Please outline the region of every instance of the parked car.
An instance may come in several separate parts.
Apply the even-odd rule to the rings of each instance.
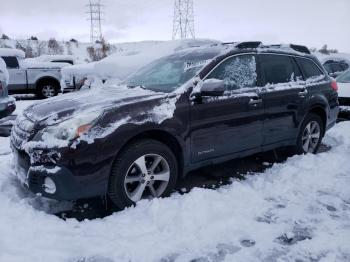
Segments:
[[[338,121],[349,121],[350,119],[350,69],[348,69],[348,70],[339,76],[338,76],[336,80],[337,80],[339,88],[339,102],[341,106],[340,111],[338,118]]]
[[[13,98],[8,96],[7,85],[7,84],[9,80],[9,76],[8,71],[7,71],[5,62],[0,57],[0,119],[6,117],[12,113],[16,108],[15,103],[15,99]]]
[[[335,78],[337,77],[345,71],[350,68],[350,63],[348,60],[344,59],[336,58],[338,59],[332,58],[334,59],[328,59],[323,62],[323,65],[329,75]]]
[[[177,180],[197,168],[289,145],[298,153],[316,153],[327,130],[335,125],[339,109],[336,81],[330,78],[318,60],[310,54],[306,47],[294,45],[286,46],[265,46],[257,41],[235,44],[221,44],[203,48],[193,48],[170,55],[153,62],[128,78],[122,86],[106,86],[100,89],[57,97],[29,107],[17,120],[12,131],[11,140],[18,176],[30,191],[46,197],[61,200],[72,200],[103,195],[108,195],[115,205],[122,208],[132,205],[144,198],[164,197],[173,192]]]
[[[5,61],[10,78],[8,86],[8,91],[11,93],[23,93],[23,92],[36,94],[42,98],[49,98],[57,95],[60,90],[61,67],[67,66],[67,63],[50,63],[27,61],[24,60],[25,55],[23,51],[9,48],[0,48],[0,57]]]
[[[338,76],[336,80],[337,80],[339,88],[339,99],[340,105],[345,105],[350,106],[350,69],[348,69],[348,70],[339,76]]]

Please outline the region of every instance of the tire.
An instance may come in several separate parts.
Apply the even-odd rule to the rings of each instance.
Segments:
[[[314,113],[309,113],[305,118],[300,128],[299,133],[297,139],[297,145],[293,148],[294,153],[299,154],[305,154],[309,153],[316,154],[322,141],[324,133],[324,125],[322,120],[320,116]],[[306,142],[309,141],[309,144]]]
[[[154,140],[140,140],[131,144],[118,155],[112,167],[108,188],[108,194],[111,200],[118,208],[122,209],[134,205],[140,200],[146,198],[168,197],[173,191],[177,182],[178,172],[178,167],[176,158],[174,154],[166,145]],[[154,163],[155,167],[151,167]]]
[[[59,85],[56,83],[52,81],[44,81],[40,83],[37,88],[37,96],[40,98],[44,99],[52,97],[57,96],[59,88]]]

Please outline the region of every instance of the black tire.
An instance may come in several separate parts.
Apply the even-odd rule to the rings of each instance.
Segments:
[[[56,82],[48,80],[47,81],[43,81],[38,84],[37,89],[37,96],[42,99],[44,99],[56,96],[58,95],[59,86]],[[46,88],[49,87],[52,89],[52,96],[47,95],[47,92],[44,92],[45,88]]]
[[[178,167],[176,158],[173,152],[165,145],[155,140],[139,140],[126,147],[117,157],[112,167],[108,188],[108,194],[111,200],[118,208],[122,209],[137,204],[129,198],[125,183],[126,178],[136,160],[145,155],[157,155],[162,157],[167,162],[170,174],[168,183],[165,188],[164,192],[157,197],[167,197],[172,193],[176,185],[178,174]],[[139,181],[134,183],[140,183]]]
[[[305,118],[300,128],[299,133],[297,139],[297,144],[293,149],[293,153],[298,154],[304,154],[311,153],[316,154],[318,151],[319,147],[321,144],[324,134],[324,128],[325,128],[321,117],[318,115],[314,113],[309,113]],[[316,145],[309,150],[311,151],[305,151],[305,150],[303,146],[303,136],[305,133],[307,126],[312,123],[317,123],[319,127],[319,131],[320,135],[317,143],[314,144]]]

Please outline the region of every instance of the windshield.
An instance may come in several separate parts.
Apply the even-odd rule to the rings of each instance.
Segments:
[[[125,82],[126,86],[133,87],[140,86],[143,88],[163,92],[171,92],[173,91],[192,78],[209,62],[216,56],[219,54],[219,50],[209,49],[211,50],[197,50],[185,53],[186,52],[177,53],[157,60],[146,66],[128,78]]]
[[[350,83],[350,69],[346,71],[341,75],[337,78],[337,82],[344,83]]]

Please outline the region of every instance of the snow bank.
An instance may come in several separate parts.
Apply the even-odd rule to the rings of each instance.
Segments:
[[[137,206],[103,219],[80,222],[73,220],[63,221],[49,214],[61,207],[53,202],[47,201],[30,194],[20,187],[14,178],[12,158],[10,152],[8,139],[0,138],[0,208],[3,212],[0,218],[0,261],[140,261],[144,262],[155,261],[232,261],[350,261],[350,193],[349,189],[350,179],[350,123],[343,123],[338,125],[327,134],[325,141],[333,147],[329,152],[316,155],[294,156],[284,163],[275,165],[263,173],[250,175],[245,181],[233,181],[232,185],[225,186],[217,190],[195,189],[184,195],[174,194],[170,198],[140,202]]]

